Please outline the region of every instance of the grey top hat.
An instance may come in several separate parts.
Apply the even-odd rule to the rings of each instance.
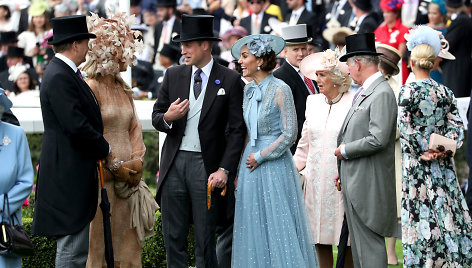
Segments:
[[[285,41],[287,46],[300,44],[304,44],[311,41],[312,38],[307,36],[307,25],[305,24],[299,24],[297,25],[292,25],[286,26],[281,28],[282,36],[282,37]]]

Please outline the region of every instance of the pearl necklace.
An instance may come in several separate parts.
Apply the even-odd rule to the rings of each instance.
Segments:
[[[343,96],[344,93],[340,93],[338,96],[331,100],[328,100],[325,95],[325,100],[327,104],[331,105],[335,104],[339,102]]]

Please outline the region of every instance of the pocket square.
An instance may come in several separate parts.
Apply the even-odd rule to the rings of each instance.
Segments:
[[[225,95],[225,91],[224,88],[220,88],[218,92],[217,91],[217,96],[224,95]]]

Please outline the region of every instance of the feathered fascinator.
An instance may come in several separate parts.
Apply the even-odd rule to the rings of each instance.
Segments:
[[[89,41],[89,51],[87,55],[88,59],[96,62],[97,66],[97,73],[104,75],[120,73],[120,63],[124,63],[128,66],[132,66],[136,58],[135,53],[141,53],[144,47],[142,40],[136,39],[142,34],[138,31],[133,31],[130,27],[135,23],[134,15],[129,16],[124,13],[117,12],[109,19],[100,18],[97,14],[93,13],[87,17],[87,21],[89,32],[94,34],[98,37]]]
[[[20,63],[15,64],[17,65],[10,67],[8,71],[9,73],[8,80],[9,80],[15,83],[18,78],[20,74],[27,72],[27,70],[29,67],[29,65],[24,65]]]
[[[410,52],[416,45],[424,44],[428,44],[434,49],[436,58],[438,56],[441,49],[441,42],[437,32],[433,29],[425,25],[420,25],[415,28],[411,29],[409,33],[406,37],[407,41],[407,47]]]
[[[380,8],[385,11],[395,11],[400,10],[404,2],[403,0],[381,0],[380,3]]]

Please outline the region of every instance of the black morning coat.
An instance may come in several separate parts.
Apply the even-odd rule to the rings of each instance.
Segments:
[[[103,136],[103,124],[99,107],[90,88],[66,63],[54,56],[44,74],[40,90],[40,97],[44,129],[37,187],[36,199],[32,231],[37,235],[58,236],[73,234],[83,229],[94,217],[97,209],[98,191],[97,160],[106,158],[109,152],[109,145]]]
[[[203,160],[208,176],[220,167],[230,171],[229,179],[227,183],[228,191],[234,190],[232,179],[236,173],[244,144],[246,133],[246,128],[243,118],[242,106],[243,94],[243,83],[239,74],[219,64],[214,62],[207,85],[203,102],[198,129]],[[157,185],[156,201],[160,204],[160,198],[162,186],[166,179],[167,174],[179,149],[186,126],[187,116],[173,122],[171,130],[167,128],[163,118],[171,103],[179,97],[182,101],[189,98],[190,90],[190,81],[193,67],[184,65],[172,67],[167,70],[156,102],[153,109],[152,118],[152,124],[157,130],[166,132],[167,136],[162,148],[159,177]]]

